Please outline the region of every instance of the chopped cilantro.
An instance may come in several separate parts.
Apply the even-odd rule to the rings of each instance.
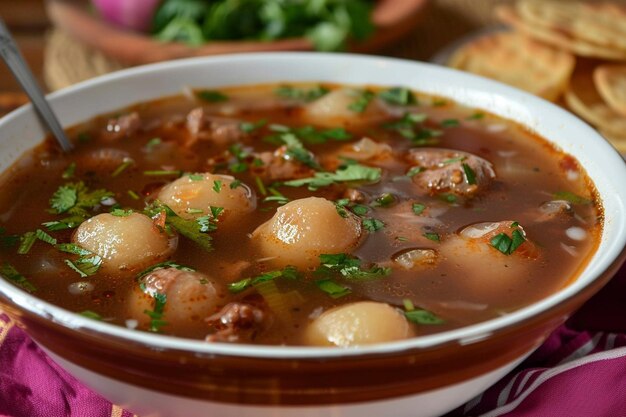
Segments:
[[[437,316],[431,312],[423,309],[415,309],[405,312],[405,317],[411,322],[424,325],[436,325],[445,323],[445,321]]]
[[[436,233],[426,232],[428,233],[424,233],[423,236],[430,240],[437,242],[440,242],[440,235]]]
[[[479,120],[484,118],[485,116],[485,114],[481,112],[476,112],[471,115],[467,117],[467,120]]]
[[[396,132],[405,138],[410,140],[414,145],[421,146],[435,143],[434,138],[441,136],[442,132],[438,130],[425,128],[420,125],[427,120],[427,115],[422,113],[408,113],[407,111],[401,119],[384,124],[383,127]]]
[[[71,162],[62,174],[62,178],[65,179],[70,179],[74,176],[76,168],[76,164],[75,162]]]
[[[376,182],[380,180],[381,174],[381,169],[357,164],[353,164],[337,170],[333,173],[327,172],[316,172],[313,177],[287,181],[284,185],[292,187],[299,187],[307,184],[309,190],[314,191],[320,188],[341,182],[361,181],[368,182]]]
[[[523,244],[526,240],[523,234],[517,225],[510,238],[506,233],[500,233],[492,238],[490,241],[491,246],[506,255],[511,255],[519,246]]]
[[[361,260],[344,253],[338,254],[322,254],[319,256],[320,260],[320,266],[316,269],[315,274],[324,278],[331,276],[336,273],[344,278],[357,280],[364,279],[374,279],[386,276],[391,273],[391,268],[381,267],[375,264],[368,269],[364,269],[361,264]]]
[[[555,192],[552,196],[556,199],[564,200],[574,204],[591,204],[591,200],[583,197],[571,192],[567,191],[561,191],[559,192]]]
[[[359,204],[355,204],[355,205],[351,207],[352,212],[357,215],[360,216],[362,216],[368,213],[369,209],[367,206]]]
[[[17,251],[18,254],[27,254],[30,250],[37,239],[35,232],[26,232],[25,234],[21,236],[20,240],[20,244]]]
[[[409,89],[401,87],[394,87],[387,90],[382,91],[378,94],[379,98],[380,98],[390,104],[406,106],[418,103],[413,93]]]
[[[282,144],[281,135],[284,134],[291,133],[304,143],[309,144],[322,144],[331,140],[336,141],[345,141],[351,139],[352,135],[343,128],[317,129],[312,126],[307,126],[290,128],[286,126],[278,125],[271,125],[270,130],[278,133],[276,134],[265,137],[263,140],[270,143],[277,144]]]
[[[446,165],[452,164],[458,162],[460,162],[466,159],[468,157],[464,156],[460,156],[458,157],[450,158],[445,160],[441,162],[441,164]]]
[[[311,152],[304,148],[302,143],[294,134],[290,133],[285,133],[280,136],[281,141],[286,145],[286,155],[316,170],[322,169],[315,159]]]
[[[288,266],[281,270],[275,270],[253,277],[246,278],[232,283],[228,285],[229,291],[233,293],[238,293],[243,291],[252,286],[279,278],[283,278],[295,280],[299,278],[299,272],[294,266]]]
[[[458,199],[458,198],[456,195],[448,193],[444,193],[439,195],[439,199],[440,199],[445,202],[452,204],[453,204],[457,203]]]
[[[32,293],[37,290],[35,286],[25,277],[21,274],[9,263],[5,262],[0,267],[0,273],[3,277],[17,285],[26,291]]]
[[[396,198],[393,194],[389,193],[385,193],[375,199],[375,205],[381,207],[388,207],[396,202]]]
[[[57,241],[57,240],[42,230],[38,228],[35,232],[35,234],[36,238],[42,241],[51,245],[56,245]]]
[[[54,210],[56,214],[60,214],[66,212],[76,205],[78,197],[76,188],[69,185],[65,185],[67,186],[62,186],[57,189],[50,200],[50,204],[52,209]]]
[[[180,234],[193,241],[205,250],[210,251],[212,250],[212,237],[206,233],[209,231],[216,230],[209,226],[202,224],[196,220],[192,219],[184,219],[180,217],[169,207],[157,201],[145,209],[145,214],[151,217],[164,212],[166,217],[165,225],[173,228],[179,232]],[[206,230],[207,228],[212,230]]]
[[[202,174],[189,174],[188,177],[191,181],[201,181],[205,179],[205,176]]]
[[[255,182],[260,193],[265,196],[267,195],[267,191],[262,179],[258,176],[255,177]]]
[[[141,272],[137,276],[137,280],[157,270],[171,268],[177,269],[183,271],[187,271],[192,272],[196,270],[193,268],[181,265],[172,261],[167,261],[158,263],[149,267]]]
[[[426,208],[426,206],[424,204],[420,203],[413,203],[412,206],[413,213],[417,215],[421,215],[424,211]]]
[[[100,204],[101,200],[114,196],[111,192],[103,189],[91,190],[82,182],[70,183],[59,187],[50,200],[52,212],[56,214],[61,214],[66,212],[72,215],[71,222],[79,220],[78,224],[90,216],[88,210],[93,209]],[[70,223],[69,219],[65,219],[60,222]]]
[[[196,97],[204,101],[212,103],[228,101],[229,97],[221,92],[214,90],[202,90],[197,92],[196,93]]]
[[[178,170],[147,170],[142,173],[146,176],[178,176],[182,175],[182,171]]]
[[[71,216],[58,221],[45,222],[41,224],[49,230],[47,231],[56,231],[70,229],[75,228],[83,222],[85,218],[82,216]]]
[[[136,192],[132,190],[128,190],[127,193],[133,200],[139,200],[140,198],[140,197]]]
[[[262,119],[256,122],[244,122],[240,123],[239,127],[242,132],[247,133],[251,133],[267,124],[267,119]]]
[[[356,97],[355,101],[348,105],[348,109],[354,112],[358,113],[362,113],[366,110],[370,103],[372,99],[374,99],[375,95],[372,91],[366,90],[362,90],[360,91],[355,91],[354,93]]]
[[[117,217],[125,217],[130,216],[133,212],[133,210],[132,209],[128,209],[126,210],[118,208],[114,208],[114,209],[110,211],[110,214]]]
[[[317,86],[310,89],[297,88],[290,86],[282,86],[274,90],[275,94],[280,97],[287,98],[300,101],[309,102],[313,101],[327,94],[330,90],[322,86]]]
[[[102,316],[99,314],[91,310],[84,310],[84,311],[77,313],[80,315],[84,317],[89,318],[95,320],[101,321],[102,320]]]
[[[230,189],[235,189],[241,186],[242,184],[242,182],[240,180],[236,179],[232,181],[229,186]]]
[[[446,119],[442,121],[441,121],[440,125],[445,128],[447,128],[456,127],[460,125],[460,123],[458,119]]]
[[[367,219],[363,219],[363,226],[367,231],[371,233],[376,232],[380,230],[385,227],[385,223],[382,221],[378,219],[370,218],[365,218]]]
[[[222,184],[223,184],[221,180],[214,180],[213,186],[212,188],[216,193],[220,193],[220,192],[222,188]]]
[[[130,158],[124,158],[122,163],[112,172],[111,177],[116,177],[120,175],[121,173],[134,164],[134,160]]]
[[[162,143],[162,142],[161,138],[157,137],[150,139],[145,146],[145,148],[144,148],[146,152],[151,152],[158,146]]]
[[[18,243],[20,239],[20,235],[5,235],[6,231],[5,227],[0,227],[0,248],[9,248],[14,246]]]
[[[318,288],[327,294],[331,297],[335,299],[340,298],[347,295],[351,293],[351,289],[349,287],[339,284],[331,279],[322,279],[314,281]]]
[[[148,315],[150,318],[149,332],[160,332],[162,327],[168,324],[163,318],[164,309],[167,301],[167,296],[163,293],[156,293],[152,295],[155,302],[154,306],[152,311],[148,310],[144,310],[144,314]]]
[[[412,167],[406,174],[406,176],[411,177],[412,177],[424,171],[425,169],[422,167],[416,166],[418,167]]]
[[[465,176],[466,182],[470,185],[472,185],[476,184],[476,175],[474,171],[468,164],[464,163],[463,162],[462,166]]]

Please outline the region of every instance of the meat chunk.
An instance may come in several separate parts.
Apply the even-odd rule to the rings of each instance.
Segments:
[[[267,314],[261,309],[250,304],[235,302],[231,302],[225,306],[217,313],[207,318],[207,322],[216,331],[205,338],[206,342],[237,342],[246,337],[249,337],[264,324],[267,318]]]
[[[134,112],[114,118],[108,120],[105,132],[102,133],[102,139],[109,142],[113,142],[131,136],[139,130],[141,126],[141,118],[137,112]]]
[[[256,159],[261,161],[262,165],[254,168],[254,172],[265,180],[270,182],[295,179],[308,177],[314,175],[314,170],[303,163],[289,156],[286,146],[282,146],[273,152],[264,152],[255,154]]]
[[[412,177],[415,184],[429,193],[435,193],[449,192],[467,197],[471,197],[486,189],[495,176],[495,172],[490,162],[470,153],[453,150],[434,148],[422,148],[411,150],[408,156],[409,161],[422,169]]]
[[[244,137],[245,133],[240,130],[240,121],[233,119],[211,116],[207,115],[204,109],[200,107],[192,110],[186,117],[186,125],[189,136],[185,144],[186,146],[190,146],[194,144],[198,141],[208,140],[221,145],[232,143],[237,141]]]

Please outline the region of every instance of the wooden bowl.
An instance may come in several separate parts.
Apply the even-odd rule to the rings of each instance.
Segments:
[[[102,52],[109,57],[127,65],[138,65],[180,58],[242,52],[285,51],[305,51],[314,49],[310,41],[303,38],[297,38],[272,41],[216,41],[197,47],[175,42],[163,43],[145,34],[117,27],[102,20],[90,11],[84,2],[73,0],[50,0],[47,4],[48,15],[53,23],[81,42]],[[374,9],[372,19],[376,29],[373,35],[365,41],[351,44],[349,50],[355,52],[372,52],[392,43],[408,33],[421,18],[430,0],[379,0]]]

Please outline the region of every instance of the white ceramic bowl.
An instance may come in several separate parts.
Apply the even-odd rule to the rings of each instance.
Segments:
[[[39,300],[0,279],[0,303],[60,365],[110,400],[144,417],[254,416],[361,417],[388,414],[397,417],[434,416],[455,408],[498,380],[541,343],[555,327],[607,282],[623,261],[626,238],[626,165],[617,152],[594,130],[565,110],[538,98],[496,82],[438,66],[386,58],[341,54],[275,53],[234,55],[176,61],[131,69],[94,79],[58,92],[49,97],[63,125],[68,126],[134,103],[179,93],[184,86],[207,88],[260,83],[317,81],[349,84],[398,85],[443,97],[519,122],[577,158],[595,183],[604,206],[605,224],[599,249],[577,280],[557,293],[506,316],[456,330],[393,343],[346,350],[339,349],[212,344],[138,332],[81,317]],[[0,120],[0,171],[10,166],[21,154],[38,143],[45,135],[29,105]]]

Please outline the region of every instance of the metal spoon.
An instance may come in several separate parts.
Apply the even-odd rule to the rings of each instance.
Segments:
[[[56,116],[44,96],[38,84],[20,52],[15,42],[2,19],[0,19],[0,54],[11,71],[29,97],[39,115],[57,140],[64,152],[68,152],[73,149],[73,145],[67,137]]]

